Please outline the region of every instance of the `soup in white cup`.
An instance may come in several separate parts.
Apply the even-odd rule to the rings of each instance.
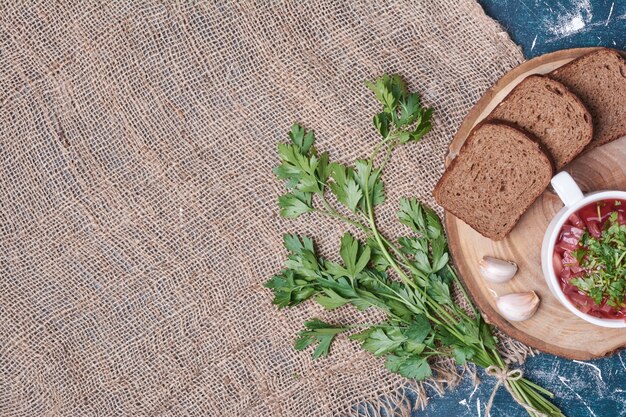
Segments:
[[[544,276],[551,291],[564,306],[575,315],[586,321],[599,326],[614,328],[626,328],[626,301],[623,294],[616,298],[622,284],[620,276],[625,279],[623,274],[626,270],[626,251],[621,243],[622,231],[626,230],[626,191],[599,191],[584,195],[572,177],[567,172],[561,172],[551,179],[552,186],[565,205],[556,215],[548,226],[543,240],[541,257]],[[609,257],[611,265],[607,266]]]

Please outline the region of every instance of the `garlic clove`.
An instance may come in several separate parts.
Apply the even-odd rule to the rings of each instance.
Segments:
[[[503,283],[509,281],[516,274],[518,267],[514,262],[503,260],[488,256],[484,256],[479,262],[479,267],[481,274],[484,278],[486,280],[493,283]]]
[[[501,315],[509,321],[523,321],[528,319],[533,316],[539,306],[540,300],[536,293],[533,291],[528,292],[507,294],[496,298],[496,305]]]

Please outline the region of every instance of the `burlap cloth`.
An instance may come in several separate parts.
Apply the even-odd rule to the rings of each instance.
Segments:
[[[379,217],[384,231],[393,237],[402,229],[393,218],[399,196],[416,196],[432,204],[431,191],[442,170],[446,146],[468,109],[499,76],[522,61],[520,50],[474,1],[337,2],[316,0],[305,2],[249,2],[183,5],[137,2],[1,3],[0,28],[0,416],[85,415],[325,416],[354,413],[354,405],[373,400],[379,405],[402,398],[407,381],[386,372],[380,362],[341,336],[327,359],[311,362],[309,352],[295,352],[291,345],[304,320],[316,316],[331,320],[375,320],[374,313],[358,314],[348,307],[330,314],[311,304],[278,312],[262,283],[280,269],[284,256],[281,233],[299,231],[318,238],[324,253],[334,253],[344,228],[336,222],[312,216],[292,222],[279,217],[275,199],[284,189],[270,171],[277,164],[276,145],[296,119],[317,132],[319,147],[344,162],[369,155],[378,139],[370,121],[378,106],[362,82],[385,72],[399,72],[435,111],[433,132],[422,142],[398,150],[385,177],[388,200]],[[428,383],[438,389],[458,380],[449,376]],[[423,385],[408,385],[422,398]]]

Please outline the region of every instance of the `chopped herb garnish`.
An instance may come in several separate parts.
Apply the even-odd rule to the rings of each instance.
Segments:
[[[582,292],[592,298],[597,305],[601,305],[605,299],[606,304],[617,309],[625,307],[626,287],[626,225],[619,224],[617,212],[612,212],[606,221],[600,237],[596,238],[585,232],[580,241],[581,248],[571,252],[585,272],[583,276],[571,280],[571,284],[575,286]]]

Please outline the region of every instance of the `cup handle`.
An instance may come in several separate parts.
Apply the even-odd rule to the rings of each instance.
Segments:
[[[566,207],[570,207],[580,201],[584,196],[574,179],[568,173],[563,171],[554,176],[551,181],[552,186]]]

